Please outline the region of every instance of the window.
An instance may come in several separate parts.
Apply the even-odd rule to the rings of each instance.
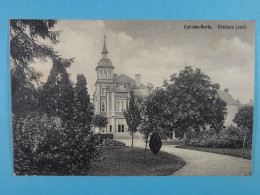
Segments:
[[[124,85],[123,84],[119,84],[118,87],[119,90],[121,91],[125,91],[126,89]]]
[[[106,95],[106,88],[101,88],[101,95]]]
[[[112,125],[110,125],[110,132],[112,132]]]
[[[121,101],[119,100],[117,100],[117,109],[115,110],[120,111]]]
[[[119,112],[126,110],[126,100],[124,99],[120,99],[116,101],[116,111],[120,111]]]
[[[121,111],[124,111],[125,109],[125,101],[123,101],[125,100],[121,101]]]
[[[102,100],[101,103],[101,111],[104,112],[106,111],[106,102],[105,101],[107,100]]]
[[[119,123],[118,128],[118,132],[124,132],[124,125],[120,125]]]
[[[118,119],[118,132],[125,132],[125,124],[124,126],[125,122],[125,119]]]

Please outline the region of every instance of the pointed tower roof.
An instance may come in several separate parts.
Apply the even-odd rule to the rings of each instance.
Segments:
[[[106,38],[104,34],[104,43],[102,53],[101,51],[102,57],[99,62],[97,68],[96,66],[96,71],[99,68],[105,68],[114,69],[114,65],[113,67],[112,62],[109,58],[108,60],[108,51],[106,45]]]
[[[104,43],[103,47],[102,54],[107,53],[108,53],[108,51],[106,45],[106,39],[105,41],[106,38],[104,34]]]

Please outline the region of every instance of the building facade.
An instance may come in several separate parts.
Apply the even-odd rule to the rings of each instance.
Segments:
[[[102,128],[94,127],[94,133],[110,133],[114,134],[115,138],[126,138],[130,137],[129,130],[125,119],[122,112],[128,108],[130,95],[130,91],[133,90],[135,97],[144,97],[148,95],[148,87],[141,83],[141,74],[136,74],[134,79],[131,78],[124,74],[118,75],[114,72],[115,67],[113,66],[112,62],[108,57],[108,52],[105,39],[102,52],[101,51],[102,56],[96,68],[97,76],[97,80],[95,84],[96,88],[93,98],[95,113],[107,117],[108,123],[106,127]]]
[[[227,113],[225,117],[224,126],[225,127],[235,126],[236,128],[236,124],[233,121],[235,115],[243,105],[241,104],[240,104],[239,100],[235,100],[231,94],[229,93],[229,89],[225,88],[224,91],[219,90],[218,93],[218,94],[220,98],[221,99],[227,103],[226,107],[227,109]]]

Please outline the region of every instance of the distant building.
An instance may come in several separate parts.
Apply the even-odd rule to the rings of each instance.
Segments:
[[[101,51],[102,56],[96,68],[97,76],[97,80],[95,84],[96,87],[93,99],[95,114],[99,114],[108,117],[108,123],[106,127],[102,128],[94,127],[94,133],[112,133],[117,138],[126,138],[130,137],[129,130],[125,119],[123,115],[123,111],[127,109],[129,103],[130,91],[133,90],[135,96],[144,97],[148,95],[148,87],[141,83],[141,74],[136,74],[134,79],[131,78],[124,74],[118,75],[113,72],[115,67],[113,66],[112,62],[108,57],[108,52],[105,39],[102,52]]]
[[[227,107],[226,105],[227,111],[227,115],[225,117],[224,127],[235,126],[237,125],[233,122],[233,118],[234,119],[236,113],[237,113],[241,106],[244,106],[238,101],[240,100],[235,100],[229,92],[229,89],[225,88],[224,91],[219,90],[218,93],[218,94],[220,98],[221,99],[227,103]]]

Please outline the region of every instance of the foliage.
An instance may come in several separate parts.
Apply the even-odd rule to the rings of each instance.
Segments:
[[[141,122],[140,111],[138,106],[136,102],[135,101],[134,93],[131,89],[130,93],[130,97],[128,109],[123,112],[125,119],[129,128],[129,130],[132,136],[132,148],[133,146],[133,136],[136,131],[137,133],[137,129]]]
[[[74,91],[72,83],[66,70],[72,63],[74,59],[63,59],[53,50],[52,45],[57,43],[60,32],[51,30],[57,22],[56,20],[10,20],[10,50],[12,93],[13,128],[14,150],[14,165],[15,173],[20,175],[24,174],[63,175],[78,175],[85,174],[90,167],[92,162],[99,160],[101,145],[101,141],[90,132],[90,125],[92,114],[92,106],[90,102],[86,86],[86,78],[80,74]],[[37,60],[43,60],[52,59],[53,65],[46,84],[42,84],[39,80],[42,74],[29,65]],[[37,90],[35,86],[39,87]]]
[[[151,137],[150,141],[149,146],[154,155],[157,155],[159,152],[162,145],[161,139],[159,134],[158,132],[154,132],[151,136]]]
[[[147,138],[154,132],[158,132],[166,134],[167,133],[162,131],[167,131],[169,126],[167,119],[167,115],[165,113],[167,99],[166,98],[164,89],[156,89],[148,95],[145,99],[142,104],[141,115],[142,120],[140,132]]]
[[[245,106],[241,108],[240,108],[238,112],[236,114],[233,120],[238,126],[239,127],[245,127],[249,129],[251,132],[253,129],[253,117],[254,107],[252,106]]]
[[[114,146],[126,146],[126,144],[122,142],[116,140],[110,139],[105,139],[107,140],[103,140],[103,145],[106,146],[111,146],[109,147]]]
[[[61,118],[64,122],[69,122],[73,120],[74,114],[75,105],[74,102],[74,92],[72,84],[68,74],[65,67],[62,64],[60,60],[54,60],[53,66],[51,70],[46,83],[39,89],[40,95],[39,100],[40,104],[39,106],[43,112],[44,112],[48,114],[48,116],[57,116]]]
[[[138,107],[136,103],[135,102],[134,92],[132,91],[130,91],[130,96],[129,105],[128,109],[124,111],[124,116],[126,120],[128,126],[131,133],[133,133],[137,132],[137,127],[139,126],[140,122],[140,112]]]
[[[99,160],[100,150],[100,142],[93,135],[88,133],[88,131],[77,131],[77,129],[73,131],[64,127],[61,120],[57,117],[48,117],[43,114],[33,113],[24,118],[18,119],[17,120],[14,127],[14,170],[17,175],[22,175],[26,174],[31,175],[78,175],[85,174],[93,161]]]
[[[112,134],[96,134],[94,135],[100,139],[100,140],[109,139],[113,139],[114,137],[114,135]]]
[[[94,116],[92,120],[92,123],[94,126],[102,128],[106,126],[108,122],[107,117],[106,117],[98,114]]]
[[[243,132],[244,130],[239,128],[231,127],[227,129],[223,129],[218,133],[217,133],[213,131],[209,131],[199,132],[198,133],[194,132],[190,139],[187,140],[186,145],[190,146],[201,147],[225,148],[239,148],[243,146],[243,141],[244,137]],[[249,137],[247,137],[246,142],[245,141],[246,146],[250,146],[252,143],[252,139]]]
[[[224,120],[224,116],[226,113],[226,106],[225,102],[219,99],[217,93],[218,88],[219,90],[219,85],[211,82],[209,77],[198,69],[193,70],[192,67],[188,66],[184,70],[180,70],[179,75],[173,74],[169,81],[164,81],[164,86],[166,89],[167,102],[166,113],[170,116],[168,117],[171,122],[172,128],[182,131],[186,134],[189,130],[193,129],[197,131],[204,129],[209,125],[218,128],[222,127]]]
[[[38,83],[40,78],[42,74],[29,65],[35,61],[35,59],[46,60],[47,57],[53,60],[60,60],[63,66],[68,67],[73,61],[73,59],[63,59],[53,50],[52,46],[48,45],[44,43],[48,40],[53,44],[57,43],[60,32],[51,30],[57,22],[57,20],[10,20],[10,60],[11,68],[12,100],[12,110],[15,115],[22,114],[26,112],[37,109],[37,93],[33,83],[34,82]]]
[[[75,89],[75,106],[74,115],[76,116],[75,118],[75,122],[78,126],[83,127],[87,126],[85,125],[90,125],[92,120],[93,115],[92,108],[92,104],[90,103],[90,99],[87,88],[87,84],[85,76],[83,74],[79,75],[78,73],[77,77],[77,81]]]

